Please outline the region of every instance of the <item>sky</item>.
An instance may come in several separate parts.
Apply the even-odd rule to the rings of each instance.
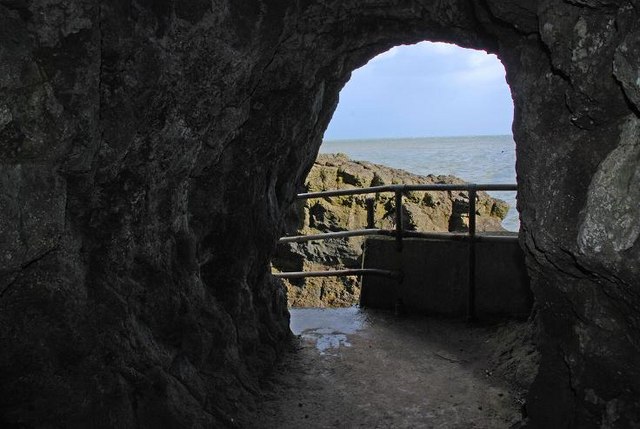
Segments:
[[[460,48],[452,44],[423,42],[411,46],[398,46],[374,58],[361,68],[354,71],[351,79],[340,93],[340,101],[325,135],[325,140],[394,137],[398,138],[413,137],[511,134],[513,105],[503,66],[496,56],[485,52]]]

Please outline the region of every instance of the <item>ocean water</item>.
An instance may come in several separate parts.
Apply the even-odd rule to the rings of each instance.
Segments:
[[[452,175],[472,183],[516,184],[515,161],[515,144],[511,135],[489,136],[438,137],[420,138],[361,140],[342,140],[324,141],[320,149],[320,153],[343,153],[355,160],[362,160],[397,168],[421,175]],[[516,208],[516,192],[488,192],[493,196],[506,201],[510,206],[509,212],[502,225],[509,231],[519,231],[519,220]]]

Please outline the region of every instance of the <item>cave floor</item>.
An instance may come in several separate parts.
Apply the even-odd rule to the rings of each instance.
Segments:
[[[411,317],[398,317],[391,313],[354,309],[291,309],[291,329],[298,337],[296,349],[287,355],[271,379],[263,386],[265,393],[251,427],[261,428],[507,428],[520,420],[520,397],[506,382],[492,373],[491,357],[496,355],[494,329],[489,326],[470,326],[463,322]]]

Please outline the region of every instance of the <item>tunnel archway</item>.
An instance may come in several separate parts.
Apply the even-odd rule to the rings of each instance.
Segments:
[[[617,160],[623,150],[611,152],[616,145],[632,144],[630,134],[638,126],[634,106],[629,110],[621,97],[613,95],[618,91],[619,83],[607,73],[611,60],[596,61],[594,56],[609,49],[595,44],[596,34],[622,46],[626,43],[599,26],[589,27],[592,34],[573,32],[566,27],[556,32],[553,25],[543,26],[538,39],[522,36],[528,31],[537,32],[538,19],[555,21],[562,12],[531,11],[510,22],[513,26],[495,27],[491,24],[508,17],[510,6],[501,7],[492,3],[487,10],[474,9],[472,21],[479,19],[483,28],[491,27],[492,37],[474,31],[443,35],[437,25],[431,28],[432,34],[423,39],[449,42],[499,53],[506,67],[508,80],[514,94],[515,106],[514,136],[518,146],[518,171],[524,179],[520,186],[519,206],[523,221],[521,241],[528,254],[529,269],[533,278],[539,318],[543,326],[552,327],[554,334],[542,336],[543,364],[537,380],[533,386],[528,407],[532,423],[541,427],[563,425],[589,425],[612,418],[618,422],[635,420],[632,405],[622,415],[610,416],[603,406],[618,400],[609,394],[596,400],[597,406],[588,405],[574,393],[576,385],[598,384],[600,365],[618,366],[602,353],[605,348],[624,355],[632,343],[607,338],[606,330],[589,322],[592,306],[618,320],[616,327],[624,326],[634,310],[615,306],[606,295],[632,284],[638,276],[636,268],[623,267],[622,262],[638,252],[630,242],[637,238],[634,233],[626,243],[627,257],[579,241],[589,235],[596,243],[605,238],[595,230],[613,228],[590,224],[585,201],[593,201],[593,193],[605,191],[593,181],[603,173],[594,176],[599,163],[607,154]],[[339,58],[339,63],[350,71],[395,44],[416,42],[411,29],[401,38],[395,38],[404,30],[394,29],[391,44],[377,31],[372,31],[365,46],[349,50],[349,58]],[[596,82],[592,78],[594,69],[581,69],[560,52],[583,52],[608,79]],[[556,21],[557,25],[566,25],[570,22],[583,29],[588,13],[583,7],[564,9],[572,18]],[[586,272],[600,272],[599,262],[610,258],[605,271],[611,269],[600,281],[590,281]],[[633,388],[628,388],[623,403],[633,403]],[[560,31],[567,30],[571,35],[565,42],[560,41]],[[559,406],[563,410],[553,415],[544,411]],[[609,164],[613,175],[627,174]],[[583,90],[598,98],[586,101]],[[585,333],[591,339],[585,343],[577,332]],[[604,349],[597,350],[594,342],[605,342]],[[625,204],[614,217],[632,208]],[[609,391],[610,383],[603,381],[602,392]],[[623,275],[617,281],[610,276],[615,271]],[[576,305],[581,309],[577,318],[572,315]],[[317,136],[312,142],[317,147],[319,140]],[[329,111],[336,101],[330,99]],[[599,221],[606,222],[602,211]],[[628,384],[616,377],[616,383]],[[580,80],[579,89],[573,85]]]
[[[268,262],[286,210],[315,157],[324,131],[351,71],[393,46],[426,40],[449,42],[498,54],[504,63],[515,104],[514,135],[517,145],[522,246],[526,251],[541,325],[542,365],[527,404],[530,427],[628,427],[638,423],[638,340],[639,216],[637,174],[640,96],[637,84],[639,21],[634,2],[560,1],[384,1],[238,2],[224,0],[175,2],[1,2],[0,21],[11,36],[0,38],[0,56],[6,72],[0,79],[1,199],[0,320],[0,422],[16,426],[86,426],[99,421],[104,427],[234,425],[245,410],[260,371],[272,365],[288,336],[288,317],[281,287],[269,275]]]
[[[375,57],[365,65],[352,73],[349,81],[340,92],[340,102],[324,135],[319,156],[306,179],[303,193],[349,188],[399,184],[458,183],[458,179],[476,184],[515,184],[515,146],[511,133],[513,105],[503,66],[495,55],[442,43],[421,42],[411,46],[399,45]],[[369,228],[395,228],[395,207],[392,194],[364,194],[356,196],[336,197],[295,201],[287,217],[286,235],[300,236]],[[272,263],[277,272],[302,272],[362,268],[364,236],[280,243]],[[467,194],[433,192],[426,195],[417,192],[404,207],[405,229],[421,233],[466,231],[469,223]],[[292,278],[286,281],[289,305],[293,307],[341,307],[355,305],[359,302],[361,286],[358,276],[349,276]],[[519,225],[515,192],[488,191],[480,194],[477,228],[480,233],[518,231]],[[371,198],[374,205],[368,209],[366,200]],[[367,210],[373,210],[369,227]],[[466,264],[465,260],[450,265]]]

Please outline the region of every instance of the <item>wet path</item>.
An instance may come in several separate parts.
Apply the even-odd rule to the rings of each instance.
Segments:
[[[490,376],[488,358],[493,351],[488,349],[486,338],[491,332],[488,328],[468,327],[465,323],[429,319],[399,318],[392,314],[346,309],[292,309],[291,329],[301,338],[299,349],[285,360],[274,381],[256,419],[255,427],[268,428],[507,428],[519,420],[518,405],[504,385]]]

